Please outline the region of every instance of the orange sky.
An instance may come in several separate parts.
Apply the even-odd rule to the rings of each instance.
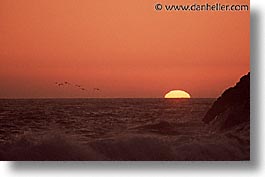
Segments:
[[[236,12],[175,12],[155,11],[154,6],[157,0],[112,0],[108,1],[68,0],[28,0],[24,1],[12,0],[0,0],[0,98],[73,97],[163,97],[166,92],[175,89],[182,89],[190,93],[192,97],[218,97],[224,89],[235,84],[241,76],[249,72],[250,48],[250,17],[248,11]],[[87,88],[101,87],[102,93],[85,93],[72,87],[59,88],[53,83],[57,81],[67,81],[82,85]],[[163,0],[162,3],[194,3],[195,1]],[[237,0],[222,1],[221,3],[239,3]],[[196,1],[196,3],[209,3],[217,1],[209,0],[207,1]],[[249,4],[248,0],[241,0],[239,4]]]

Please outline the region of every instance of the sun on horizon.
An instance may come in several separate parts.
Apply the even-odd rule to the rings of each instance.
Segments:
[[[165,94],[164,98],[191,98],[190,94],[185,91],[181,90],[173,90],[171,91],[170,91],[166,94]]]

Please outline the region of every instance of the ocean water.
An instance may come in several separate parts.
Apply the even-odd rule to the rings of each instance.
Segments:
[[[0,160],[245,160],[249,159],[249,134],[237,133],[237,130],[222,133],[213,131],[210,126],[203,123],[202,118],[215,100],[216,99],[17,99],[4,99],[0,101]],[[239,127],[241,131],[243,127]]]

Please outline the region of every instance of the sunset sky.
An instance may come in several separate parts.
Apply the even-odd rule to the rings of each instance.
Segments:
[[[185,90],[193,97],[218,97],[226,88],[234,85],[241,77],[249,71],[250,49],[250,16],[248,11],[234,12],[212,12],[208,11],[198,12],[177,12],[155,11],[154,6],[159,0],[106,0],[102,1],[90,0],[0,0],[0,98],[91,97],[162,97],[169,91],[175,89]],[[83,92],[79,89],[72,87],[58,87],[53,83],[65,81],[78,84],[88,89],[100,88],[102,92]],[[162,4],[194,3],[194,1],[162,0]],[[239,3],[237,0],[222,1],[220,3]],[[249,1],[241,0],[239,4],[249,4]],[[195,1],[198,3],[205,3],[206,1]],[[217,1],[208,0],[209,4]]]

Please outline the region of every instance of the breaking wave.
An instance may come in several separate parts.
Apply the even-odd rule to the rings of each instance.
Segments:
[[[158,136],[133,134],[129,134],[113,138],[109,138],[88,142],[84,144],[81,143],[73,137],[70,137],[57,132],[49,132],[44,135],[36,137],[33,133],[28,133],[22,136],[14,138],[14,139],[8,142],[0,144],[0,160],[7,160],[56,161],[60,160],[77,161],[85,161],[89,160],[93,161],[102,160],[115,160],[132,161],[139,160],[148,161],[155,160],[159,161],[180,160],[248,160],[249,158],[248,148],[243,148],[242,144],[250,143],[248,141],[238,137],[230,136],[226,134],[202,136],[192,138],[192,137],[182,135],[170,137],[166,136],[158,138]]]

